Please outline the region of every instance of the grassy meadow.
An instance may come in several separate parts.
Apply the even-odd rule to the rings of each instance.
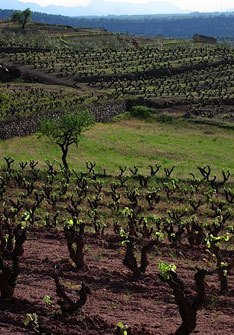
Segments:
[[[118,118],[115,121],[103,124],[99,122],[83,134],[78,147],[71,145],[68,156],[68,160],[70,167],[77,170],[84,169],[86,161],[96,162],[97,170],[101,172],[104,167],[108,173],[116,173],[119,166],[125,166],[129,167],[138,166],[143,174],[148,170],[148,165],[157,163],[165,167],[177,166],[173,175],[179,177],[185,177],[191,172],[196,172],[196,165],[201,165],[210,164],[213,169],[216,173],[222,169],[234,171],[234,131],[209,125],[194,124],[184,120],[176,120],[171,123],[162,123],[154,121],[150,122],[143,121],[136,119]],[[26,137],[7,140],[0,143],[0,156],[1,166],[4,165],[4,156],[10,156],[17,161],[27,161],[31,159],[39,161],[38,166],[43,167],[46,159],[51,161],[55,159],[59,161],[61,156],[60,149],[54,144],[50,143],[46,137],[38,137],[38,133],[33,135]]]

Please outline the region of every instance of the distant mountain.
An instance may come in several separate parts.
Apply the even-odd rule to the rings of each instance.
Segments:
[[[177,14],[153,15],[117,15],[76,17],[50,14],[33,11],[32,16],[32,21],[47,24],[56,24],[84,28],[103,28],[111,32],[126,33],[136,35],[152,36],[159,35],[170,37],[191,38],[194,34],[198,34],[216,37],[228,37],[230,42],[234,40],[234,12],[210,13],[201,13]],[[0,19],[5,20],[9,19],[15,10],[0,9]]]
[[[24,3],[18,0],[12,0],[6,1],[0,0],[0,9],[13,9],[22,10],[26,8],[29,8],[33,11],[41,12],[49,14],[58,14],[68,16],[95,16],[118,15],[134,15],[157,14],[167,14],[186,13],[178,7],[171,3],[167,1],[162,1],[152,0],[151,2],[144,4],[138,4],[118,2],[118,0],[115,2],[110,2],[103,0],[92,0],[87,6],[67,7],[61,6],[51,5],[44,7],[38,5],[34,3]]]

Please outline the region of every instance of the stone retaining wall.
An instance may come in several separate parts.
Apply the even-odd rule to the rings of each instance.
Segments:
[[[25,118],[20,119],[16,119],[12,121],[1,122],[0,127],[0,138],[2,140],[18,136],[26,136],[36,132],[41,119],[46,117],[57,118],[64,114],[60,111],[51,111],[53,112],[43,113],[39,115],[35,115]],[[126,102],[110,102],[103,105],[98,105],[84,106],[84,108],[89,110],[94,115],[96,122],[105,122],[110,121],[113,116],[120,114],[126,111]]]

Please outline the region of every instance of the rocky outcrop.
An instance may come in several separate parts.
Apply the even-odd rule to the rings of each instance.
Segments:
[[[20,77],[21,73],[19,69],[13,66],[9,66],[3,65],[0,64],[0,81],[3,82],[7,82],[17,78]]]

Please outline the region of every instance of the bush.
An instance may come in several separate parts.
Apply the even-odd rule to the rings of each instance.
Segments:
[[[160,114],[156,116],[156,120],[157,122],[166,123],[172,123],[174,119],[173,116],[170,115],[165,113],[161,113],[163,114]]]
[[[145,106],[135,106],[131,108],[130,113],[131,116],[136,118],[143,119],[149,119],[152,115],[152,110],[149,108]]]

